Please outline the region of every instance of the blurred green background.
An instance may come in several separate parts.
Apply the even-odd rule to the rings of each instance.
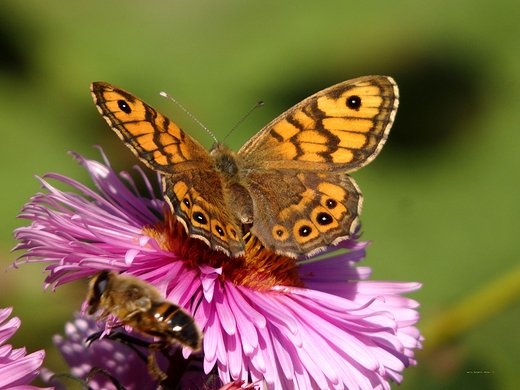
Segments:
[[[117,170],[130,169],[137,161],[116,137],[95,109],[88,89],[91,81],[106,81],[127,89],[160,110],[208,147],[213,143],[209,135],[167,99],[159,97],[158,91],[168,91],[221,139],[257,100],[267,103],[250,116],[227,141],[235,150],[264,125],[297,102],[315,92],[343,80],[370,74],[392,75],[400,86],[401,102],[394,126],[383,152],[374,162],[353,175],[364,192],[363,238],[374,240],[364,264],[373,267],[373,278],[423,282],[423,288],[410,296],[421,302],[419,327],[425,336],[424,350],[417,353],[418,366],[405,370],[401,389],[520,389],[519,289],[520,169],[520,2],[510,1],[329,1],[325,2],[225,1],[87,1],[0,1],[0,119],[1,145],[0,260],[5,268],[14,261],[12,230],[28,222],[14,219],[23,205],[40,187],[34,176],[54,171],[90,183],[85,171],[65,152],[73,150],[91,158],[100,158],[93,144],[101,144]],[[59,371],[61,361],[52,345],[51,334],[63,332],[63,322],[70,320],[84,298],[85,284],[80,282],[42,293],[42,265],[26,265],[0,273],[0,307],[13,306],[23,325],[12,342],[16,348],[25,344],[30,352],[43,348],[47,350],[46,366]]]

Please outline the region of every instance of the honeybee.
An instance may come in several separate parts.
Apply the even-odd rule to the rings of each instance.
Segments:
[[[116,325],[127,325],[139,332],[146,335],[157,337],[159,341],[153,344],[153,349],[160,349],[167,348],[177,341],[195,351],[200,350],[202,336],[192,316],[178,306],[162,299],[160,292],[154,287],[136,277],[129,275],[120,275],[113,271],[101,271],[90,280],[87,297],[88,305],[88,312],[91,316],[100,309],[104,309],[97,319],[104,319],[111,315],[115,316],[119,321]]]

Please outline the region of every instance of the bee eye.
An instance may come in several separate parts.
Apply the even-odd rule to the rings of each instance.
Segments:
[[[94,290],[94,294],[93,294],[95,299],[98,300],[105,291],[106,291],[108,283],[108,278],[109,272],[107,271],[102,271],[99,275],[97,279],[93,288]]]

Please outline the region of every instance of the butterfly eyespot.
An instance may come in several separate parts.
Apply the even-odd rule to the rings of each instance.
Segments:
[[[126,114],[130,114],[132,111],[130,107],[126,101],[124,100],[118,100],[118,106],[121,110],[122,111],[126,113]]]
[[[188,198],[184,198],[183,201],[184,205],[188,208],[190,208],[191,204],[189,199]]]
[[[235,229],[230,225],[228,225],[228,236],[229,234],[232,238],[236,239],[237,237],[237,233]]]
[[[331,215],[327,213],[323,212],[319,212],[316,218],[316,222],[321,225],[323,226],[331,224],[333,221],[333,219]]]
[[[360,97],[356,95],[352,95],[347,98],[346,103],[349,108],[357,111],[359,110],[362,104],[361,98]]]
[[[302,225],[298,230],[298,234],[302,237],[307,237],[312,233],[312,229],[311,227],[307,225]]]
[[[206,217],[203,213],[199,212],[194,212],[193,215],[193,220],[194,220],[198,223],[204,225],[208,223],[208,221]]]
[[[289,234],[286,228],[281,225],[275,225],[272,230],[272,236],[276,239],[282,241],[283,241],[289,238]]]
[[[215,226],[215,229],[217,233],[221,236],[222,236],[226,235],[224,233],[224,229],[223,231],[222,227],[218,226]]]
[[[336,207],[337,205],[337,201],[333,199],[327,199],[325,203],[327,207],[327,208],[332,209]]]

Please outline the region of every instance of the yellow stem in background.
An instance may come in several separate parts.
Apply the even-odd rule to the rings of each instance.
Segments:
[[[440,313],[436,318],[430,320],[421,327],[425,338],[425,350],[432,351],[458,337],[467,331],[488,318],[496,314],[520,298],[520,265],[506,274],[492,281],[474,293],[465,298],[453,307]]]

